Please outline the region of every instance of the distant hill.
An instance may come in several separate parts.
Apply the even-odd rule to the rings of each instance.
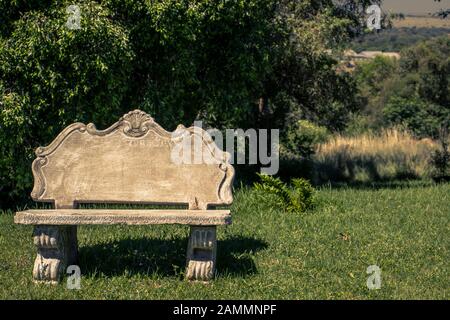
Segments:
[[[441,9],[445,9],[450,7],[450,0],[442,0],[438,1],[428,0],[383,0],[382,5],[382,10],[390,12],[401,12],[405,14],[412,15],[410,14],[423,15],[439,11]]]
[[[450,19],[444,19],[428,16],[406,16],[405,19],[397,19],[393,20],[393,29],[386,29],[366,35],[365,36],[354,40],[349,47],[357,52],[366,51],[393,51],[398,52],[405,48],[415,44],[420,41],[444,35],[450,35]]]
[[[429,16],[414,16],[410,15],[405,17],[406,18],[401,20],[399,19],[393,20],[394,26],[396,28],[410,28],[414,27],[419,28],[446,28],[450,29],[450,19],[443,19],[435,17]]]

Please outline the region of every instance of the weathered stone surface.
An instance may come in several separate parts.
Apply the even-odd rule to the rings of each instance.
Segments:
[[[72,264],[76,264],[78,256],[77,247],[76,227],[70,226],[35,226],[33,232],[33,239],[37,249],[37,254],[33,269],[33,280],[36,282],[50,283],[55,284],[59,281],[67,266]]]
[[[216,260],[217,241],[216,238],[216,227],[207,227],[191,226],[187,252],[186,277],[189,280],[207,281],[211,280],[214,276]]]
[[[35,182],[31,197],[36,201],[69,203],[78,202],[104,202],[189,204],[191,208],[206,209],[208,205],[228,204],[232,202],[231,186],[235,171],[229,162],[230,155],[219,149],[206,131],[193,127],[187,129],[181,126],[173,133],[167,132],[142,111],[136,110],[127,114],[106,130],[98,131],[93,124],[74,123],[63,130],[49,146],[36,149],[37,158],[32,165]],[[172,157],[175,146],[179,147],[186,135],[191,135],[193,141],[201,141],[202,150],[217,161],[213,164],[199,163],[175,163]]]
[[[164,224],[177,224],[207,226],[212,225],[224,225],[231,224],[231,215],[229,210],[144,210],[88,209],[52,209],[48,210],[29,210],[15,213],[14,222],[20,224],[43,225],[78,225],[111,224],[141,225]]]

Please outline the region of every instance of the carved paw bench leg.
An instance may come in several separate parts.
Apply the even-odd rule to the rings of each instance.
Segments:
[[[65,272],[68,265],[75,264],[77,263],[78,254],[77,241],[77,226],[48,226],[40,225],[34,227],[33,234],[33,241],[37,248],[37,254],[34,265],[33,272],[33,278],[35,282],[40,282],[57,284]]]
[[[188,245],[187,256],[186,279],[191,280],[208,281],[212,279],[215,271],[216,257],[216,247],[217,243],[216,236],[216,226],[208,227],[190,226],[190,235]]]

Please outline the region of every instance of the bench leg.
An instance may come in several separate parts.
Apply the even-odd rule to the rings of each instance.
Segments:
[[[214,275],[216,260],[216,248],[217,244],[216,235],[216,226],[209,227],[191,226],[187,252],[187,256],[186,279],[191,280],[208,281],[212,279]]]
[[[37,256],[35,260],[33,271],[33,281],[38,282],[50,283],[54,284],[58,283],[62,276],[65,272],[68,265],[76,264],[78,256],[77,239],[77,226],[48,226],[40,225],[34,227],[33,236],[33,241],[37,248]]]

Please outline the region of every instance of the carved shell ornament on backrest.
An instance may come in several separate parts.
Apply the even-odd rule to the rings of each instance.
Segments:
[[[135,110],[128,113],[121,118],[124,126],[123,132],[128,135],[135,137],[139,137],[145,134],[148,130],[150,126],[154,124],[154,119],[150,116],[144,112],[139,110]]]
[[[119,127],[123,127],[123,133],[131,137],[140,137],[146,134],[151,127],[155,128],[159,132],[164,134],[165,130],[160,127],[154,120],[153,118],[146,113],[140,110],[136,109],[136,110],[131,111],[120,118],[119,121],[114,124],[110,127],[104,130],[97,130],[95,125],[91,123],[86,126],[88,132],[93,135],[105,135],[115,130]]]

